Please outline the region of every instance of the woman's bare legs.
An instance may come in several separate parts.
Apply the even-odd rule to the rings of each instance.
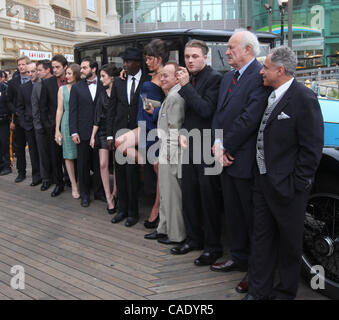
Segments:
[[[75,176],[74,160],[66,159],[65,158],[65,163],[68,174],[71,182],[72,188],[72,194],[73,198],[77,199],[80,198],[80,195],[77,183]]]
[[[160,196],[159,187],[158,170],[158,163],[155,163],[154,166],[154,170],[156,174],[157,180],[157,185],[156,196],[154,204],[149,217],[148,220],[149,222],[153,222],[158,217],[160,205]]]
[[[139,142],[140,128],[138,127],[131,131],[130,131],[116,139],[116,146],[119,151],[127,156],[128,158],[133,159],[140,164],[144,164],[146,160],[142,156],[135,147],[137,146]],[[160,205],[160,195],[159,191],[158,172],[158,163],[154,163],[154,170],[156,174],[157,178],[157,185],[156,198],[148,220],[152,223],[158,216]]]
[[[106,149],[99,149],[100,169],[101,177],[104,189],[108,207],[108,209],[112,209],[114,208],[113,201],[112,203],[113,198],[110,190],[109,169],[109,151]]]

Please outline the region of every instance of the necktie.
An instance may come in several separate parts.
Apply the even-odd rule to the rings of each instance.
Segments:
[[[229,92],[230,94],[236,85],[238,79],[240,75],[239,71],[236,71],[233,76],[231,84],[229,88]]]
[[[268,104],[267,109],[273,104],[276,98],[275,90],[274,92],[273,90],[268,99]]]
[[[89,85],[94,84],[98,83],[97,82],[96,78],[95,80],[87,80],[87,84]]]
[[[132,85],[130,93],[130,103],[131,105],[132,101],[134,95],[135,89],[135,82],[136,78],[134,77],[132,77]]]

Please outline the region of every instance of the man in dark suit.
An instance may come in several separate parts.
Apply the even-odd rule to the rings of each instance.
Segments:
[[[52,58],[52,67],[54,76],[48,79],[42,80],[41,89],[41,93],[39,105],[40,113],[40,120],[43,128],[46,133],[50,147],[50,163],[52,167],[53,181],[56,185],[51,194],[52,197],[56,197],[64,191],[63,166],[63,162],[62,147],[55,142],[56,110],[57,112],[57,99],[59,87],[66,84],[65,74],[68,64],[66,58],[62,55],[57,55]],[[44,166],[48,167],[48,163]]]
[[[26,143],[25,130],[19,124],[16,112],[17,95],[19,87],[30,80],[27,74],[27,65],[31,62],[29,58],[24,56],[17,59],[18,72],[16,77],[14,74],[12,79],[8,83],[7,100],[8,106],[12,113],[12,119],[10,127],[14,134],[13,138],[15,155],[17,160],[16,164],[18,172],[18,175],[15,180],[16,183],[22,182],[26,177],[26,158],[25,151]]]
[[[11,117],[10,116],[10,112],[6,98],[8,88],[5,83],[0,83],[0,176],[4,176],[9,174],[12,172],[11,168],[11,164],[9,151],[10,135],[10,128],[9,126]],[[1,76],[4,71],[0,71],[0,78]]]
[[[82,80],[72,86],[69,104],[69,117],[70,133],[74,142],[77,146],[78,156],[77,161],[78,177],[81,200],[81,206],[88,207],[90,203],[90,165],[92,162],[94,177],[94,199],[106,201],[104,194],[100,171],[98,150],[90,148],[90,139],[93,127],[94,119],[94,114],[97,101],[100,94],[104,89],[96,74],[98,71],[98,63],[91,58],[84,58],[81,63],[81,74]]]
[[[259,51],[259,44],[255,35],[248,31],[241,31],[236,33],[229,39],[227,52],[228,62],[235,70],[226,73],[220,86],[217,109],[213,121],[213,129],[222,129],[221,134],[216,133],[213,149],[216,158],[224,167],[221,176],[228,241],[231,257],[227,262],[213,264],[210,270],[227,272],[232,271],[246,271],[248,267],[248,262],[250,251],[253,220],[253,204],[252,200],[253,176],[253,170],[255,163],[255,152],[256,134],[265,106],[265,101],[269,94],[263,83],[260,73],[262,66],[255,58]],[[248,292],[248,283],[246,275],[236,288],[237,292]]]
[[[322,157],[323,139],[323,120],[319,103],[315,94],[303,84],[296,81],[293,76],[297,65],[297,59],[295,53],[287,47],[279,47],[272,50],[265,60],[264,67],[261,72],[265,86],[271,86],[274,90],[266,102],[267,107],[262,118],[256,141],[256,165],[254,196],[254,222],[252,252],[249,268],[249,293],[245,298],[246,300],[267,298],[286,299],[294,299],[297,292],[300,274],[304,223],[307,201],[314,179],[314,175]],[[280,281],[274,286],[274,277],[277,269]]]
[[[187,238],[183,245],[171,249],[171,254],[185,254],[193,250],[204,249],[203,253],[193,262],[198,266],[213,264],[222,254],[222,247],[220,241],[221,230],[219,221],[220,209],[217,196],[219,187],[217,176],[206,174],[205,169],[210,166],[206,163],[206,155],[202,153],[207,149],[211,157],[211,142],[208,140],[208,147],[204,146],[204,131],[211,129],[212,121],[217,104],[217,96],[222,75],[206,65],[208,46],[201,40],[192,40],[185,45],[185,63],[187,68],[181,68],[177,75],[181,88],[178,93],[185,101],[185,119],[182,127],[188,131],[198,130],[200,136],[196,142],[200,144],[201,148],[198,153],[193,143],[187,143],[187,137],[181,136],[181,146],[185,148],[185,152],[188,156],[188,163],[182,164],[182,191],[183,213]],[[193,160],[200,157],[198,164]]]
[[[123,134],[121,129],[132,130],[137,127],[137,119],[140,90],[143,82],[150,80],[150,76],[143,74],[141,69],[142,53],[139,49],[130,47],[126,49],[122,56],[124,68],[127,74],[127,80],[122,80],[116,77],[115,79],[112,91],[113,101],[113,107],[108,111],[107,122],[107,139],[110,147],[114,144],[116,139]],[[117,184],[119,203],[119,211],[116,216],[112,219],[112,223],[118,223],[126,218],[125,226],[130,227],[136,224],[139,218],[138,205],[138,164],[134,163],[119,163],[116,153],[115,165],[116,180]]]
[[[31,99],[33,88],[34,83],[36,83],[38,79],[36,72],[36,63],[30,63],[27,67],[27,71],[30,81],[25,83],[20,86],[18,92],[16,109],[18,116],[18,121],[21,127],[24,128],[25,132],[26,139],[28,143],[32,170],[32,182],[29,186],[38,186],[41,182],[40,170],[39,161],[39,157],[33,122],[32,108]]]
[[[33,123],[35,131],[36,138],[39,156],[40,169],[40,173],[42,180],[41,192],[48,190],[52,182],[52,171],[50,151],[50,144],[48,138],[44,129],[41,122],[39,105],[41,93],[42,79],[48,79],[52,77],[52,66],[51,61],[47,60],[42,60],[37,63],[37,71],[38,81],[34,83],[31,100],[32,105],[32,109]]]

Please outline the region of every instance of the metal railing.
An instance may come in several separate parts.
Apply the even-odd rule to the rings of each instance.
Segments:
[[[307,80],[312,81],[317,80],[315,81],[326,80],[334,80],[339,79],[339,66],[335,66],[333,67],[307,69],[297,70],[296,73],[296,77],[299,81],[303,81]]]

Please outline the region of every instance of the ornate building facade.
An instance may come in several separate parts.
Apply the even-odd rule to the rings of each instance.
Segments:
[[[86,41],[120,33],[119,19],[115,7],[115,0],[0,0],[0,60],[2,69],[14,69],[16,66],[16,58],[22,55],[27,55],[33,60],[37,60],[49,58],[56,54],[62,54],[66,55],[69,61],[73,61],[73,45],[76,43]]]

